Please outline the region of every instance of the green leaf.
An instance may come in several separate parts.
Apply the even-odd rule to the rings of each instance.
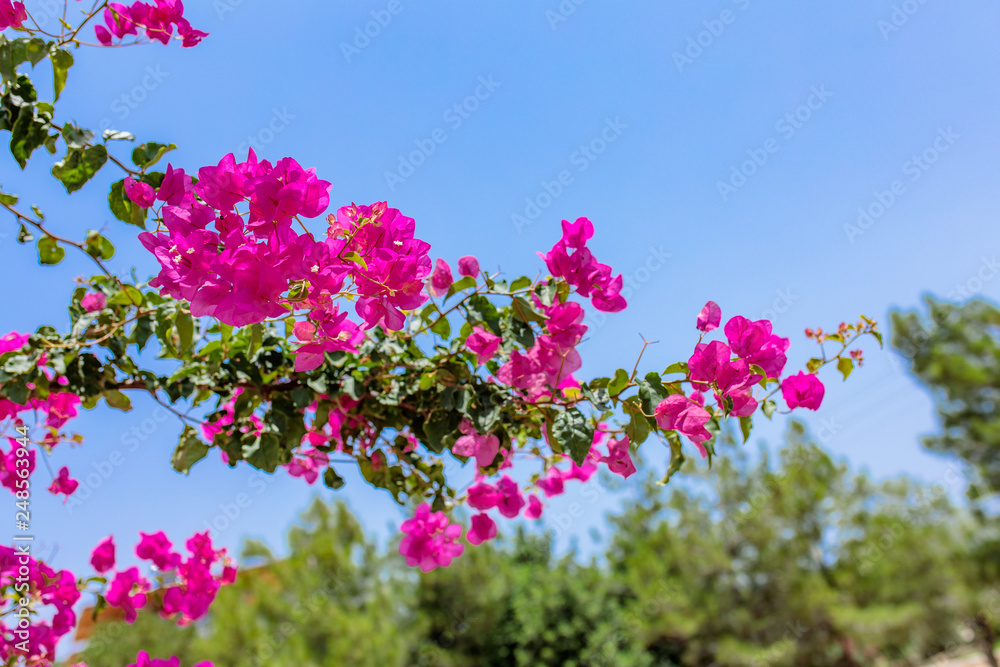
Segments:
[[[748,441],[753,427],[752,417],[748,416],[743,417],[739,417],[740,425],[743,436],[743,440],[744,444]]]
[[[58,100],[61,93],[65,87],[69,69],[74,65],[74,59],[71,53],[65,49],[57,48],[52,50],[50,58],[52,62],[53,69],[55,100]]]
[[[55,164],[52,169],[52,174],[63,183],[68,193],[72,193],[78,190],[100,170],[108,160],[107,150],[102,144],[81,149],[71,148],[63,159]]]
[[[102,137],[105,142],[110,141],[134,141],[135,139],[134,135],[129,132],[110,129],[103,131]]]
[[[594,426],[583,414],[579,409],[574,407],[559,413],[555,419],[551,430],[551,434],[564,451],[568,452],[570,456],[578,465],[582,465],[591,448],[594,436]]]
[[[771,419],[777,408],[776,402],[770,399],[768,399],[763,401],[762,406],[762,411],[765,416],[769,419]]]
[[[639,397],[640,398],[643,412],[648,415],[653,414],[655,409],[663,400],[667,398],[668,393],[662,384],[660,376],[656,372],[651,372],[646,375],[644,379],[637,381]]]
[[[12,375],[19,375],[27,373],[35,367],[35,363],[32,358],[26,355],[16,355],[7,360],[3,367],[4,371]]]
[[[124,179],[112,185],[109,195],[109,205],[110,209],[117,219],[129,224],[137,226],[145,231],[145,221],[147,214],[147,210],[132,203],[128,198],[124,190]]]
[[[24,42],[24,49],[27,61],[31,63],[32,67],[36,66],[47,54],[47,44],[45,40],[35,37]]]
[[[516,279],[510,284],[509,291],[514,292],[522,290],[531,286],[532,280],[525,276],[523,276]]]
[[[476,287],[476,282],[475,278],[466,276],[455,282],[450,286],[446,294],[445,299],[446,301],[451,297],[458,292],[467,289]]]
[[[204,443],[191,426],[186,426],[171,459],[172,466],[179,473],[188,474],[192,466],[206,456],[210,448],[208,444]]]
[[[115,294],[107,301],[108,305],[113,305],[130,306],[134,304],[137,306],[142,306],[145,300],[141,291],[133,285],[125,285],[120,291]]]
[[[807,368],[810,373],[815,373],[822,365],[824,363],[822,359],[818,358],[810,358],[807,363]]]
[[[338,490],[345,485],[345,481],[332,467],[328,467],[324,473],[323,479],[324,485],[333,490]]]
[[[281,444],[279,436],[273,433],[266,432],[254,438],[249,444],[244,444],[242,448],[243,458],[256,468],[272,473],[281,463]]]
[[[38,241],[37,245],[40,263],[44,265],[52,265],[59,264],[65,256],[65,251],[55,240],[48,236],[43,236]]]
[[[115,248],[111,242],[96,231],[90,230],[87,235],[85,246],[87,253],[96,258],[107,260],[112,258],[115,253]]]
[[[666,485],[670,480],[682,467],[686,459],[683,453],[681,440],[677,433],[673,432],[669,432],[666,436],[671,450],[671,458],[669,466],[665,476],[659,483],[661,485]]]
[[[68,148],[83,148],[90,144],[94,137],[93,132],[78,127],[68,122],[63,125],[62,134]]]
[[[17,238],[18,243],[25,244],[23,243],[31,242],[34,238],[32,234],[28,228],[23,224],[21,224]]]
[[[689,372],[689,366],[687,362],[677,362],[672,364],[664,371],[664,375],[678,373],[683,374],[686,376]]]
[[[430,328],[431,331],[444,339],[449,339],[451,332],[451,327],[449,321],[446,317],[441,316]]]
[[[547,318],[537,312],[529,302],[521,297],[515,297],[512,301],[511,306],[515,319],[525,323],[536,322],[544,325]]]
[[[651,426],[649,420],[642,412],[640,405],[633,399],[625,401],[622,405],[623,409],[631,418],[630,422],[625,426],[625,432],[632,443],[638,445],[646,440],[651,431]]]
[[[47,50],[47,44],[42,38],[18,38],[8,41],[6,37],[0,36],[0,75],[7,81],[14,81],[17,77],[16,71],[18,66],[24,62],[30,62],[33,67],[45,57]]]
[[[0,204],[12,206],[18,203],[19,197],[15,195],[0,193]]]
[[[838,370],[842,373],[844,380],[848,378],[854,369],[854,360],[849,357],[841,357],[838,361],[837,366]]]
[[[870,332],[872,336],[876,338],[881,348],[883,348],[883,338],[882,333],[876,330]]]
[[[133,150],[132,155],[132,160],[134,164],[142,170],[144,170],[154,165],[168,152],[177,148],[175,144],[163,144],[152,142],[148,142],[140,145]]]
[[[343,259],[354,263],[360,266],[365,269],[367,269],[367,264],[363,257],[357,253],[352,251],[344,254]]]
[[[104,392],[105,400],[108,406],[128,413],[132,408],[131,401],[125,394],[118,390],[109,390]]]
[[[617,369],[608,386],[608,392],[611,397],[616,397],[622,393],[629,380],[629,373],[624,369]]]
[[[261,323],[256,323],[250,326],[250,341],[248,351],[248,357],[253,357],[257,351],[262,347],[264,328]],[[320,393],[325,393],[325,387],[324,390]]]
[[[193,342],[194,330],[194,322],[191,313],[182,311],[178,313],[175,319],[175,325],[179,338],[179,346],[178,350],[182,355],[187,356]]]

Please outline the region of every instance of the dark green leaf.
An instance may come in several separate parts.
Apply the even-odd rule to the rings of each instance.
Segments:
[[[624,369],[617,369],[614,376],[611,380],[608,386],[608,392],[611,397],[616,397],[622,393],[629,380],[629,373]]]
[[[176,144],[162,144],[153,142],[149,142],[140,145],[133,150],[132,157],[132,162],[142,170],[144,170],[154,165],[169,151],[176,149]]]
[[[578,465],[582,465],[591,448],[594,436],[594,426],[582,413],[579,409],[574,407],[559,413],[553,423],[551,433],[557,442],[570,456]]]
[[[102,144],[81,149],[69,149],[66,156],[52,167],[52,174],[61,181],[69,193],[77,191],[101,169],[107,161],[108,157],[107,150]]]
[[[210,448],[208,444],[204,443],[191,426],[186,426],[172,457],[171,462],[174,469],[178,472],[188,474],[192,466],[206,456]]]

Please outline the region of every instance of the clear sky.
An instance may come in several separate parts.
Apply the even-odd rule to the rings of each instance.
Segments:
[[[814,350],[801,331],[868,314],[887,325],[890,309],[918,307],[922,293],[957,298],[959,289],[995,300],[1000,294],[1000,159],[1000,5],[986,0],[911,0],[895,5],[887,0],[801,3],[717,0],[695,3],[564,1],[450,3],[410,0],[351,3],[208,0],[189,3],[189,19],[212,35],[194,50],[153,45],[123,50],[80,50],[57,119],[131,131],[141,139],[178,143],[169,160],[191,172],[251,143],[269,160],[291,156],[333,183],[333,204],[387,202],[417,220],[419,236],[432,244],[433,257],[479,256],[486,268],[533,275],[544,267],[535,254],[557,240],[560,219],[589,216],[595,223],[594,253],[628,277],[630,309],[603,320],[591,317],[581,377],[603,375],[634,362],[644,337],[661,342],[648,351],[642,367],[651,371],[688,356],[696,339],[693,320],[707,299],[716,300],[728,316],[770,317],[779,333],[792,337],[789,368],[801,366]],[[298,480],[225,468],[214,453],[184,478],[168,466],[180,425],[141,397],[128,415],[101,408],[73,423],[88,438],[81,447],[60,446],[50,461],[81,478],[80,504],[67,505],[41,491],[33,498],[33,522],[60,567],[84,567],[90,549],[111,531],[130,550],[139,530],[165,529],[176,542],[214,522],[221,542],[235,549],[246,535],[278,544],[289,522],[314,491]],[[867,364],[845,384],[829,373],[823,411],[803,416],[828,450],[879,477],[904,473],[935,483],[945,479],[946,462],[921,451],[918,438],[936,428],[931,401],[890,352],[866,345]],[[3,160],[0,184],[43,208],[52,227],[73,237],[103,225],[119,250],[111,266],[148,275],[155,265],[127,226],[111,218],[106,205],[107,185],[119,176],[110,168],[72,198],[47,173],[52,161],[40,151],[25,174]],[[27,331],[43,324],[64,325],[73,278],[92,272],[87,261],[70,256],[61,266],[38,268],[32,248],[18,246],[8,220],[0,276],[6,286],[0,328]],[[587,534],[617,502],[610,493],[580,497],[576,489],[550,508],[549,527],[559,522],[561,545]],[[403,515],[387,495],[349,473],[345,490],[321,494],[347,499],[373,533],[385,537]],[[648,464],[665,469],[667,450],[651,439],[642,449]],[[757,434],[775,444],[787,422],[759,423]]]

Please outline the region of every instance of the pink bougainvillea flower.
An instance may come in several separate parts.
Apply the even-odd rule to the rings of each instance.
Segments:
[[[168,164],[163,180],[156,194],[156,199],[162,201],[171,206],[180,206],[192,202],[193,185],[190,177],[186,175],[183,169],[174,169],[171,164]]]
[[[468,488],[466,503],[474,509],[481,510],[487,510],[496,507],[500,501],[501,497],[496,487],[484,481],[480,480]]]
[[[434,269],[429,282],[428,289],[431,294],[439,297],[445,295],[454,282],[453,274],[450,267],[446,261],[440,258],[435,261]]]
[[[221,211],[228,211],[233,209],[238,202],[242,201],[247,197],[246,178],[237,168],[234,155],[231,153],[222,158],[217,166],[202,167],[199,171],[198,177],[199,181],[195,187],[195,192],[210,206]]]
[[[298,322],[293,329],[294,334],[303,344],[296,350],[295,371],[300,372],[314,370],[323,364],[326,352],[341,351],[355,352],[364,338],[364,333],[355,323],[348,319],[348,312],[339,312],[339,305],[332,308],[325,307],[317,308],[310,312],[311,322]]]
[[[741,316],[735,316],[727,322],[724,331],[733,352],[739,357],[744,359],[758,352],[770,341],[772,333],[772,327],[770,322],[766,320],[751,321]]]
[[[137,567],[132,567],[124,571],[117,573],[106,592],[105,597],[109,605],[123,610],[128,623],[134,623],[137,618],[137,610],[143,607],[146,603],[146,593],[149,589],[149,582],[140,575]]]
[[[697,345],[694,352],[688,361],[691,381],[698,390],[707,390],[715,380],[720,368],[730,361],[732,354],[731,349],[725,343],[718,341],[712,341],[708,343],[701,343]]]
[[[481,365],[494,357],[502,341],[501,337],[494,334],[479,326],[474,326],[472,332],[466,340],[466,345],[470,351],[477,355],[477,363]]]
[[[630,455],[629,448],[630,442],[628,437],[624,437],[620,440],[611,439],[608,443],[609,455],[601,457],[600,461],[606,463],[611,471],[627,479],[631,475],[635,473],[636,469]]]
[[[561,470],[555,467],[551,467],[547,472],[545,476],[538,479],[535,484],[549,498],[556,496],[561,495],[565,492],[565,479]]]
[[[483,468],[491,465],[499,450],[499,440],[497,436],[491,434],[483,435],[479,434],[469,419],[463,419],[459,426],[460,431],[465,435],[459,437],[452,448],[452,452],[457,455],[467,457],[475,457],[479,467]]]
[[[9,27],[17,28],[21,28],[24,21],[27,20],[27,13],[24,4],[18,1],[12,2],[9,0],[0,0],[0,31]]]
[[[20,334],[16,332],[11,332],[0,338],[0,354],[20,349],[26,345],[29,339],[29,334]]]
[[[142,651],[137,654],[136,662],[126,667],[180,667],[179,659],[176,656],[169,659],[160,659],[150,658],[147,652]],[[213,663],[209,661],[201,661],[192,667],[214,667]]]
[[[453,559],[461,555],[465,547],[455,541],[461,536],[462,528],[459,524],[451,524],[444,512],[432,512],[429,504],[423,503],[417,508],[414,517],[403,522],[400,529],[404,534],[399,547],[400,554],[406,558],[407,565],[420,568],[425,573],[437,568],[449,566]]]
[[[760,366],[769,378],[779,378],[787,361],[786,352],[790,345],[790,340],[772,334],[768,342],[763,345],[759,350],[745,357],[746,362]]]
[[[105,308],[107,300],[106,295],[102,292],[90,292],[85,294],[81,300],[81,306],[87,313],[92,312],[99,311]]]
[[[480,267],[478,259],[475,257],[470,255],[459,258],[457,262],[459,275],[469,277],[478,278],[480,271]]]
[[[51,484],[48,488],[49,492],[55,495],[64,494],[67,498],[75,492],[79,486],[79,481],[72,479],[69,475],[69,468],[63,465]]]
[[[150,560],[160,571],[169,571],[175,569],[181,560],[181,555],[172,551],[172,543],[162,530],[152,534],[140,532],[141,539],[135,550],[136,555],[143,560]]]
[[[152,206],[156,199],[156,192],[151,186],[143,182],[127,177],[124,182],[124,188],[125,192],[131,201],[142,208],[148,208]]]
[[[789,408],[793,409],[801,407],[812,410],[818,410],[824,397],[825,387],[817,376],[800,371],[797,375],[786,378],[781,385],[782,394]]]
[[[543,510],[543,505],[537,496],[531,495],[528,499],[528,504],[524,513],[527,518],[537,520],[542,516]]]
[[[721,310],[717,303],[713,301],[708,301],[700,313],[697,319],[697,328],[704,332],[709,332],[718,328],[721,322]]]
[[[478,545],[496,537],[498,532],[497,523],[484,512],[480,512],[473,516],[471,522],[471,526],[468,532],[467,537],[468,542],[473,545]]]
[[[96,572],[102,574],[114,568],[115,564],[115,546],[112,535],[99,542],[92,552],[90,561]]]
[[[498,483],[497,486],[501,497],[497,507],[502,515],[507,518],[516,518],[525,504],[525,501],[518,487],[517,483],[505,474]]]
[[[707,457],[707,451],[702,443],[711,439],[711,434],[705,427],[711,418],[711,414],[696,402],[682,395],[675,394],[668,397],[655,408],[654,414],[658,425],[665,430],[674,430],[690,439],[699,450],[703,458]]]
[[[565,279],[580,295],[591,299],[592,306],[603,312],[619,312],[627,306],[625,299],[620,295],[623,285],[622,275],[612,276],[610,266],[597,262],[585,244],[593,235],[593,224],[586,218],[580,218],[573,222],[562,220],[563,236],[546,255],[540,254],[552,276]]]
[[[329,457],[326,453],[316,449],[311,448],[294,457],[286,466],[286,468],[291,476],[296,477],[300,477],[305,480],[307,484],[312,485],[318,478],[320,471],[329,464]]]

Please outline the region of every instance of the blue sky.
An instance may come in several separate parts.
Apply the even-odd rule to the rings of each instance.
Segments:
[[[716,0],[675,6],[657,2],[432,3],[413,0],[338,3],[219,0],[189,4],[189,19],[212,35],[194,50],[149,46],[119,50],[80,50],[57,119],[130,131],[141,139],[178,143],[170,162],[193,171],[251,143],[268,160],[291,156],[332,182],[335,205],[385,200],[414,218],[436,257],[479,256],[485,268],[534,275],[544,266],[535,254],[557,240],[560,219],[589,216],[595,223],[594,253],[628,277],[630,309],[605,319],[590,317],[583,375],[603,375],[634,362],[643,336],[660,342],[647,351],[642,368],[659,369],[688,355],[696,339],[693,320],[706,300],[715,299],[728,316],[770,317],[779,333],[791,337],[790,365],[801,366],[814,350],[801,331],[870,315],[887,325],[890,309],[918,307],[921,295],[999,297],[1000,203],[999,6],[985,0],[913,0],[895,5],[885,0],[805,3]],[[68,466],[83,483],[80,505],[66,506],[42,492],[33,497],[34,526],[59,567],[83,567],[92,546],[111,531],[129,548],[141,530],[165,529],[176,542],[213,523],[221,542],[235,549],[246,535],[279,544],[290,521],[314,491],[297,480],[225,468],[214,454],[185,478],[168,467],[180,424],[139,398],[128,415],[102,409],[75,421],[88,440],[79,448],[59,447],[51,464]],[[936,428],[930,399],[890,354],[868,343],[865,367],[845,384],[829,373],[823,411],[803,416],[828,450],[879,477],[905,473],[959,492],[945,461],[921,451],[917,438]],[[8,159],[0,172],[0,184],[43,208],[53,228],[75,237],[103,225],[118,248],[114,270],[154,271],[153,260],[134,239],[134,229],[112,219],[106,208],[107,185],[119,177],[110,168],[72,198],[47,173],[52,160],[40,153],[23,175]],[[43,324],[63,325],[73,277],[91,273],[87,261],[71,257],[56,268],[38,268],[31,248],[17,246],[12,225],[2,243],[5,292],[0,328],[27,331]],[[619,498],[601,489],[586,496],[576,489],[550,508],[549,527],[558,527],[562,546],[586,537]],[[351,474],[341,493],[372,531],[384,537],[403,515],[388,497]],[[650,440],[642,450],[650,465],[665,468],[667,450]],[[757,435],[775,444],[787,422],[758,423]]]

